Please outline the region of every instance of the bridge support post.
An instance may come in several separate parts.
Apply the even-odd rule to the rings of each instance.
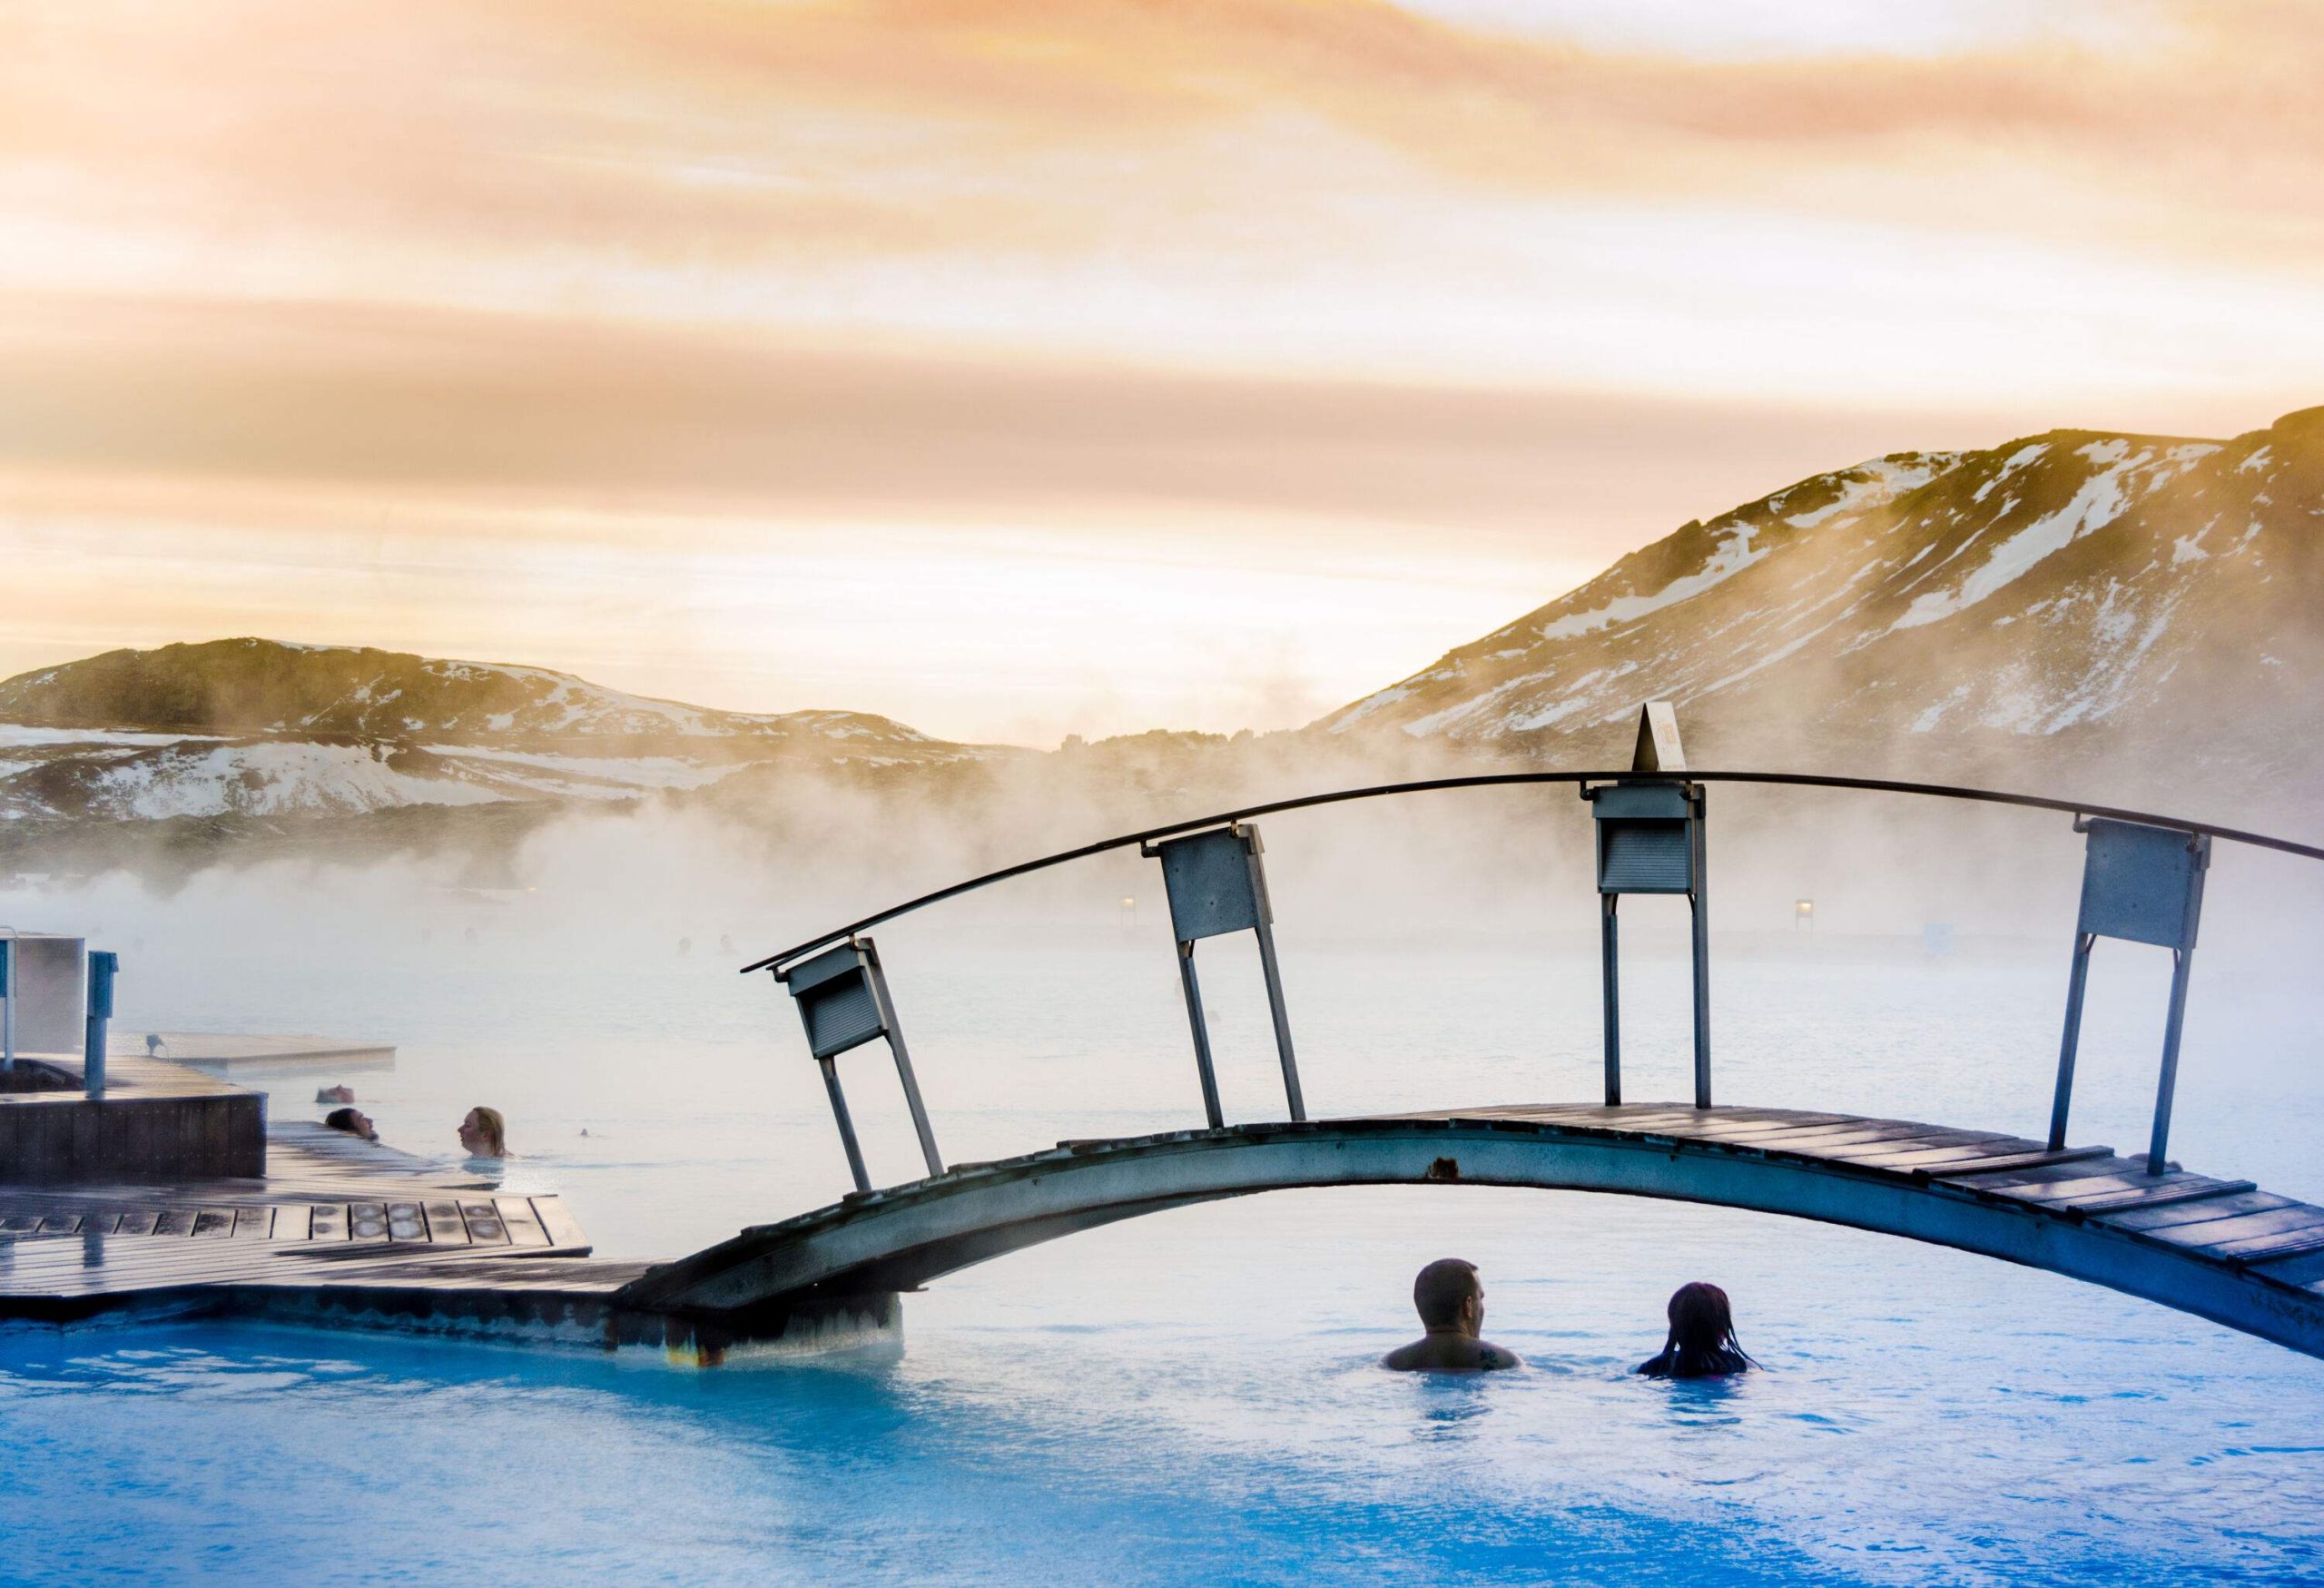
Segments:
[[[1605,1050],[1605,1091],[1608,1106],[1619,1106],[1621,1096],[1618,957],[1619,896],[1628,893],[1683,894],[1690,910],[1694,1104],[1699,1109],[1711,1107],[1705,789],[1683,778],[1685,764],[1673,707],[1667,702],[1651,702],[1642,710],[1633,771],[1650,775],[1580,789],[1581,796],[1592,804],[1596,836],[1597,884],[1601,902],[1601,972]]]
[[[867,1169],[832,1059],[826,1057],[818,1060],[854,1186],[858,1191],[870,1191],[872,1188]]]
[[[1693,1011],[1693,1051],[1695,1107],[1707,1110],[1712,1106],[1709,1032],[1709,1002],[1707,891],[1707,791],[1699,784],[1691,788],[1689,834],[1691,842],[1692,885],[1689,895]]]
[[[944,1165],[933,1137],[931,1128],[905,1045],[899,1031],[891,1027],[889,1035],[889,1042],[926,1167],[931,1178],[945,1173]]]
[[[1306,1114],[1290,1031],[1270,922],[1263,916],[1256,926],[1256,934],[1278,1056],[1284,1080],[1290,1118],[1295,1121],[1305,1121]]]
[[[890,1048],[930,1178],[945,1172],[872,939],[858,937],[806,961],[774,970],[775,979],[786,984],[803,1020],[812,1053],[821,1068],[856,1189],[871,1190],[868,1173],[834,1065],[838,1055],[875,1039],[884,1039]]]
[[[2047,1142],[2048,1149],[2054,1151],[2064,1149],[2081,1024],[2090,962],[2096,936],[2089,932],[2077,932],[2073,955],[2051,1123]]]
[[[1291,1119],[1304,1122],[1307,1118],[1292,1040],[1272,929],[1272,912],[1262,862],[1263,845],[1256,827],[1238,824],[1141,845],[1141,854],[1161,861],[1208,1123],[1212,1129],[1223,1128],[1224,1120],[1194,961],[1195,945],[1200,939],[1244,930],[1255,932]]]
[[[1194,959],[1196,942],[1183,940],[1177,944],[1183,991],[1187,1005],[1205,1110],[1209,1128],[1216,1129],[1223,1128],[1223,1114]]]
[[[1604,1101],[1609,1108],[1621,1105],[1620,1048],[1620,1040],[1618,893],[1601,893],[1601,984],[1604,1056]]]
[[[2172,980],[2162,1057],[2147,1165],[2149,1175],[2161,1176],[2167,1169],[2166,1151],[2173,1102],[2181,1039],[2191,963],[2191,953],[2174,950]]]
[[[2148,1174],[2160,1177],[2169,1167],[2166,1154],[2190,974],[2211,847],[2210,834],[2124,820],[2078,816],[2073,827],[2088,836],[2076,941],[2050,1137],[2051,1149],[2063,1149],[2090,956],[2098,935],[2166,947],[2172,952],[2173,975],[2147,1166]]]

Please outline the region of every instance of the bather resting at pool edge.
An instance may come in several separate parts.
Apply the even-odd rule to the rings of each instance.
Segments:
[[[1441,1258],[1421,1269],[1413,1287],[1413,1301],[1426,1332],[1421,1338],[1386,1354],[1380,1365],[1394,1371],[1478,1372],[1521,1366],[1521,1359],[1514,1353],[1480,1337],[1484,1307],[1482,1286],[1474,1265],[1460,1258]]]
[[[1662,1352],[1636,1367],[1635,1373],[1656,1377],[1687,1378],[1728,1376],[1743,1372],[1757,1365],[1738,1344],[1728,1295],[1718,1286],[1700,1281],[1686,1284],[1671,1296],[1667,1307],[1669,1332]]]

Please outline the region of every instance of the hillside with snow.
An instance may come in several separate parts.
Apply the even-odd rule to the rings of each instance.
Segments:
[[[2227,441],[2056,430],[1983,451],[1899,454],[1813,478],[1643,547],[1592,581],[1317,725],[1336,735],[1384,731],[1545,760],[1570,759],[1580,735],[1599,745],[1648,697],[1674,698],[1703,764],[1963,775],[2010,765],[2019,784],[2043,781],[2034,770],[2135,763],[2157,787],[2193,767],[2286,773],[2315,766],[2316,669],[2324,660],[2324,408]]]
[[[744,767],[771,762],[877,766],[954,762],[985,752],[937,740],[884,717],[836,710],[764,715],[723,712],[628,695],[542,668],[435,659],[363,647],[321,647],[247,638],[114,652],[0,681],[0,819],[154,821],[173,818],[346,816],[408,807],[533,802],[612,802],[712,784]]]

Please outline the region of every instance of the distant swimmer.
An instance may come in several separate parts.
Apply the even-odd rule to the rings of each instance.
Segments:
[[[1480,1337],[1484,1310],[1483,1288],[1475,1266],[1462,1259],[1444,1258],[1430,1263],[1419,1272],[1413,1286],[1413,1301],[1426,1332],[1423,1336],[1386,1355],[1381,1364],[1391,1370],[1465,1372],[1488,1371],[1521,1366],[1521,1359],[1514,1353]]]
[[[458,1137],[463,1149],[471,1158],[497,1159],[507,1157],[504,1118],[498,1110],[479,1106],[470,1110],[458,1128]]]
[[[1669,1331],[1662,1353],[1640,1365],[1634,1372],[1649,1376],[1684,1378],[1727,1376],[1743,1372],[1757,1364],[1738,1346],[1728,1298],[1722,1288],[1706,1282],[1690,1282],[1673,1294],[1667,1307]]]
[[[352,1104],[357,1100],[352,1089],[343,1084],[340,1084],[319,1089],[314,1100],[319,1103]]]
[[[369,1141],[375,1141],[379,1139],[371,1119],[350,1106],[332,1110],[325,1118],[323,1122],[328,1128],[353,1135]]]

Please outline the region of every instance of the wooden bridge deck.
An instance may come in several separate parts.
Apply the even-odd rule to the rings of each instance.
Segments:
[[[2122,1156],[2102,1146],[2053,1151],[2026,1139],[1907,1122],[1775,1110],[1560,1106],[1489,1108],[1406,1118],[1505,1119],[1564,1125],[1603,1126],[1905,1178],[1954,1193],[2112,1229],[2239,1267],[2265,1269],[2265,1277],[2324,1294],[2324,1208],[2260,1190],[2250,1180],[2217,1179],[2172,1168],[2162,1177],[2147,1174],[2143,1158]]]
[[[2324,1209],[2237,1181],[2171,1169],[2161,1176],[2101,1145],[2054,1151],[2023,1137],[1905,1121],[1770,1109],[1649,1104],[1500,1106],[1373,1118],[1251,1125],[1119,1139],[1072,1141],[1015,1159],[954,1166],[943,1176],[861,1195],[777,1224],[748,1228],[730,1241],[645,1275],[616,1298],[630,1307],[718,1311],[819,1293],[901,1290],[1010,1250],[1139,1214],[1270,1189],[1350,1183],[1468,1183],[1598,1190],[1713,1203],[1818,1219],[1960,1248],[2096,1282],[2324,1356]]]

